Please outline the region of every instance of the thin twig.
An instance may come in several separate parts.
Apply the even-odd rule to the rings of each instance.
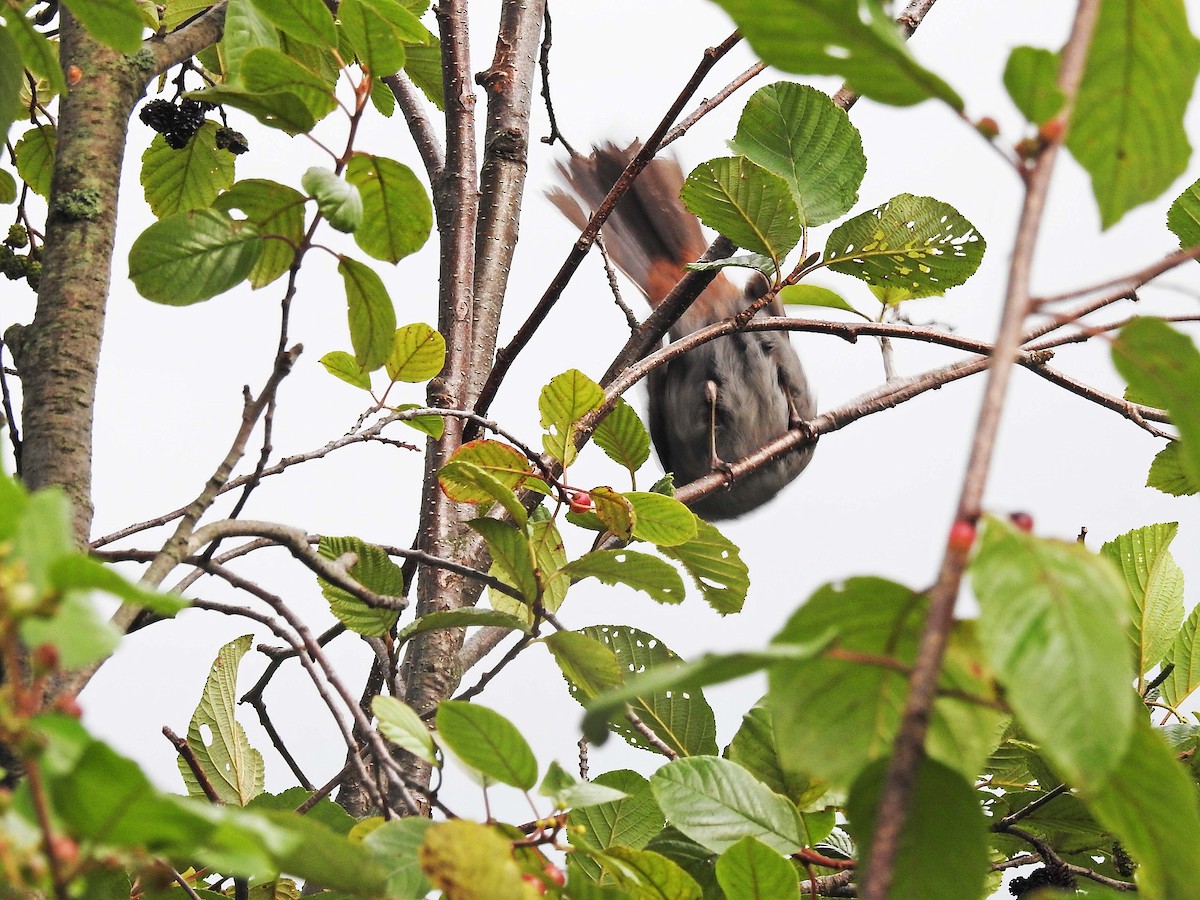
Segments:
[[[187,739],[179,736],[168,726],[163,725],[162,733],[173,745],[192,773],[202,791],[210,802],[216,805],[221,805],[222,801],[220,797]]]

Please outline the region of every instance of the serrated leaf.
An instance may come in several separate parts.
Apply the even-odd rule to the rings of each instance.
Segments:
[[[600,527],[594,530],[606,531],[623,541],[632,539],[635,516],[632,505],[625,496],[608,487],[600,486],[592,489],[590,493],[593,503],[592,513],[572,514],[568,516],[569,520],[584,527],[592,527],[582,519],[594,516]]]
[[[1082,791],[1087,806],[1101,824],[1116,835],[1139,864],[1137,875],[1138,890],[1147,897],[1170,898],[1189,896],[1200,877],[1200,858],[1193,850],[1200,842],[1200,816],[1195,797],[1195,784],[1162,739],[1142,716],[1134,721],[1132,738],[1110,778],[1105,783]]]
[[[898,27],[875,0],[850,4],[840,0],[783,0],[766,4],[758,0],[715,0],[731,16],[756,53],[769,64],[784,71],[800,74],[838,75],[846,79],[856,91],[881,102],[896,105],[912,105],[933,97],[942,100],[960,111],[964,102],[947,83],[914,60]]]
[[[507,487],[513,490],[527,486],[527,482],[534,479],[532,464],[521,451],[510,445],[494,440],[475,440],[462,445],[454,453],[450,459],[468,462],[485,470]]]
[[[319,361],[330,374],[354,386],[364,390],[370,390],[370,382],[369,373],[356,361],[352,355],[344,351],[332,351],[321,357]]]
[[[632,476],[649,458],[650,443],[649,435],[637,412],[622,398],[618,398],[612,410],[597,426],[593,434],[593,440],[609,458],[628,469]]]
[[[576,454],[574,443],[574,426],[582,416],[598,407],[604,400],[603,390],[585,374],[576,369],[569,369],[551,380],[540,392],[538,404],[542,426],[550,432],[542,437],[546,451],[567,466],[573,462]]]
[[[187,146],[179,150],[170,148],[161,134],[156,135],[142,157],[141,180],[147,202],[156,218],[211,206],[219,193],[231,187],[234,180],[234,156],[226,151],[217,149],[215,143],[217,124],[207,120]]]
[[[903,288],[909,298],[940,296],[948,289],[962,284],[978,269],[987,245],[973,225],[950,205],[929,197],[900,194],[881,206],[856,216],[837,227],[829,237],[823,262],[833,270],[854,276],[873,286]]]
[[[743,717],[742,722],[724,753],[727,758],[743,767],[774,792],[788,798],[799,808],[804,808],[827,792],[827,785],[785,765],[782,760],[770,710],[762,705],[751,708]]]
[[[811,87],[790,82],[780,82],[755,91],[743,110],[730,149],[786,180],[795,200],[801,225],[807,227],[818,226],[839,218],[851,209],[858,200],[858,190],[866,170],[866,162],[859,133],[844,110],[835,105],[828,95]]]
[[[646,593],[657,602],[673,604],[682,602],[685,594],[684,585],[677,571],[667,563],[656,557],[626,549],[592,551],[564,566],[561,571],[575,579],[593,577],[608,585],[622,584]]]
[[[8,24],[4,31],[18,50],[17,60],[35,75],[48,81],[53,95],[65,94],[67,89],[64,76],[59,61],[57,46],[51,42],[35,28],[31,20],[16,6],[4,3],[0,8],[0,14]],[[42,97],[45,103],[51,97]]]
[[[775,850],[753,836],[747,836],[738,841],[722,853],[716,864],[716,873],[727,900],[789,900],[800,897],[796,869]]]
[[[710,261],[698,261],[687,263],[684,268],[690,271],[710,271],[733,267],[742,268],[747,268],[760,272],[770,279],[776,273],[776,264],[769,256],[759,253],[746,253]]]
[[[372,104],[378,112],[386,118],[391,118],[395,111],[396,105],[396,99],[389,85],[381,79],[372,79],[370,97]]]
[[[347,570],[348,574],[364,587],[380,596],[399,597],[404,595],[403,569],[395,564],[382,548],[351,536],[323,536],[318,545],[318,554],[333,561],[351,552],[358,558]],[[334,615],[351,630],[369,637],[382,637],[397,623],[398,610],[372,607],[347,591],[318,577],[318,584]]]
[[[1128,650],[1126,591],[1112,564],[1078,544],[1040,538],[988,518],[977,555],[971,567],[972,585],[980,604],[979,636],[1017,718],[1053,764],[1073,786],[1093,788],[1107,779],[1124,754],[1134,720],[1133,668]]]
[[[325,78],[276,49],[268,47],[257,47],[247,52],[241,61],[241,81],[250,91],[264,95],[291,94],[297,97],[309,111],[314,121],[319,121],[338,106],[332,87]]]
[[[750,584],[748,567],[741,558],[739,548],[710,523],[696,518],[697,532],[695,537],[679,545],[660,548],[664,555],[681,563],[708,604],[720,614],[737,612],[742,609]]]
[[[242,60],[247,53],[258,47],[279,48],[279,32],[260,10],[253,0],[228,0],[226,11],[223,38],[218,46],[224,74],[229,82],[240,83]]]
[[[423,185],[408,166],[386,157],[356,154],[351,159],[346,169],[346,181],[358,188],[362,199],[364,220],[368,227],[355,231],[355,241],[363,251],[375,258],[394,263],[420,249],[426,242],[431,232],[433,221],[432,204]]]
[[[423,720],[412,708],[397,698],[388,696],[376,696],[372,701],[371,708],[377,720],[379,732],[392,743],[431,765],[437,765],[437,760],[433,739]]]
[[[1178,0],[1106,0],[1100,6],[1081,83],[1066,136],[1066,146],[1091,176],[1103,228],[1111,226],[1131,209],[1160,195],[1186,168],[1191,152],[1182,120],[1200,70],[1200,43],[1190,32],[1183,3]]]
[[[746,836],[755,837],[779,853],[792,854],[805,844],[795,805],[772,791],[735,763],[714,756],[699,756],[671,761],[651,776],[651,786],[659,806],[675,828],[712,851],[721,853]]]
[[[438,707],[436,718],[438,739],[463,762],[491,779],[528,791],[535,787],[537,776],[537,764],[531,748],[513,724],[501,714],[482,706],[460,701],[443,701]]]
[[[362,64],[377,78],[394,74],[404,67],[406,59],[405,47],[397,29],[364,0],[344,0],[339,6],[338,15],[346,36]]]
[[[661,741],[681,756],[710,755],[716,753],[715,722],[711,708],[700,690],[684,692],[664,690],[641,695],[629,704],[632,711]],[[597,642],[614,655],[620,673],[649,672],[678,660],[678,656],[652,635],[628,626],[603,625],[584,628],[579,633]],[[568,682],[573,696],[581,702],[591,699],[600,691],[614,686],[605,682],[613,674],[603,654],[592,651],[582,655],[574,653],[571,659],[588,661],[573,663],[573,672],[590,674],[588,682]],[[622,719],[613,722],[610,728],[633,746],[658,752],[630,723]]]
[[[440,44],[434,35],[427,45],[410,45],[406,47],[407,58],[404,64],[404,71],[414,83],[437,109],[444,112],[445,104],[443,92],[441,51]]]
[[[338,270],[342,277],[347,297],[349,330],[356,360],[369,372],[383,365],[391,352],[396,326],[395,314],[391,299],[379,275],[371,267],[343,255],[339,259]]]
[[[1167,228],[1180,239],[1181,248],[1188,248],[1200,245],[1200,179],[1187,187],[1173,202],[1167,213]]]
[[[135,54],[141,47],[141,38],[143,27],[141,15],[133,0],[71,0],[70,7],[72,13],[95,39],[125,54]]]
[[[653,797],[649,783],[642,775],[630,770],[617,770],[598,775],[591,784],[622,792],[624,797],[587,807],[572,808],[568,820],[568,836],[573,846],[597,849],[619,846],[642,849],[663,827],[664,817]]]
[[[743,157],[726,157],[708,161],[698,166],[688,175],[680,196],[687,208],[705,224],[729,238],[738,247],[768,255],[778,269],[781,259],[800,241],[802,223],[788,184],[784,179]]]
[[[1171,421],[1179,429],[1181,446],[1179,452],[1185,470],[1193,481],[1200,481],[1200,396],[1193,387],[1200,382],[1200,352],[1191,338],[1175,330],[1163,321],[1149,318],[1136,318],[1120,330],[1112,345],[1113,362],[1120,373],[1134,390],[1158,399],[1170,414]]]
[[[1200,604],[1192,609],[1173,639],[1171,647],[1163,661],[1164,665],[1171,664],[1174,668],[1160,686],[1164,701],[1176,708],[1200,686]]]
[[[1139,679],[1159,662],[1170,647],[1184,619],[1183,590],[1183,574],[1171,555],[1168,548],[1178,529],[1177,522],[1142,527],[1126,533],[1104,544],[1099,553],[1113,562],[1121,574],[1128,590],[1128,610],[1135,653],[1136,671]]]
[[[986,824],[977,793],[961,774],[931,759],[921,759],[917,770],[909,814],[899,842],[892,886],[888,893],[889,900],[975,900],[982,896],[988,860]],[[859,864],[865,868],[869,863],[877,813],[887,771],[888,760],[880,760],[867,769],[855,783],[848,798],[847,810],[860,851]],[[945,865],[937,873],[920,863],[936,852]]]
[[[787,285],[779,291],[778,296],[779,300],[786,305],[794,305],[832,308],[850,312],[870,322],[870,317],[859,311],[834,291],[826,288],[807,284]]]
[[[659,493],[631,491],[623,494],[633,508],[634,515],[633,536],[661,547],[669,547],[683,544],[695,538],[698,531],[698,517],[679,501]]]
[[[450,497],[460,502],[500,502],[519,527],[525,527],[528,516],[514,492],[483,468],[462,460],[450,460],[438,471],[438,479],[443,491]]]
[[[1004,85],[1015,105],[1028,121],[1036,125],[1040,125],[1052,119],[1062,108],[1066,98],[1058,86],[1059,54],[1046,49],[1020,45],[1011,51],[1003,75]]]
[[[481,518],[470,521],[471,526],[484,537],[493,560],[494,566],[498,568],[501,579],[516,589],[521,597],[528,603],[533,604],[538,598],[539,588],[535,560],[530,542],[525,532],[509,523],[494,519]]]
[[[915,660],[928,600],[907,587],[883,579],[858,577],[821,587],[795,611],[772,644],[808,646],[815,636],[832,634],[838,653],[827,651],[812,659],[776,664],[768,672],[769,691],[765,703],[770,712],[784,768],[827,781],[834,789],[848,786],[867,763],[890,754],[908,689],[907,669]],[[925,752],[960,771],[974,776],[999,741],[1003,715],[992,709],[944,695],[935,699]],[[992,699],[991,676],[982,662],[969,623],[956,624],[938,685],[946,691]],[[898,661],[901,671],[856,661],[857,654],[886,657]]]
[[[218,84],[203,89],[185,92],[184,97],[201,101],[235,108],[247,112],[263,125],[281,130],[291,135],[306,133],[314,127],[315,121],[312,113],[300,97],[290,91],[267,93],[250,91],[234,85]]]
[[[286,272],[294,262],[296,248],[303,241],[304,227],[305,196],[292,188],[267,179],[246,179],[235,183],[230,189],[218,196],[212,205],[221,210],[239,209],[264,237],[262,251],[250,274],[249,280],[252,287],[258,289],[272,282]]]
[[[215,659],[200,700],[189,725],[187,740],[210,784],[224,803],[244,806],[263,790],[264,765],[261,753],[251,747],[244,731],[235,717],[237,672],[241,659],[250,648],[254,635],[244,635],[223,646]],[[203,789],[186,761],[181,756],[177,761],[190,796],[205,796]],[[211,737],[205,740],[205,730]]]
[[[335,230],[348,233],[354,231],[362,223],[363,215],[362,199],[357,188],[337,175],[332,170],[320,167],[310,167],[301,178],[303,188],[316,200],[321,213]]]
[[[57,135],[53,125],[41,125],[30,129],[14,145],[17,173],[33,192],[44,198],[49,198],[55,159]]]
[[[233,220],[227,213],[212,209],[201,209],[169,216],[151,225],[134,242],[129,253],[129,275],[140,294],[150,300],[170,305],[187,305],[209,299],[230,289],[248,276],[261,252],[262,242],[255,228],[249,222]]]
[[[676,863],[664,856],[649,850],[637,850],[622,846],[614,846],[602,853],[595,853],[594,857],[624,891],[625,895],[640,900],[701,900],[702,892],[695,880]]]
[[[393,381],[416,383],[427,381],[437,375],[443,369],[446,353],[446,342],[440,333],[427,324],[419,322],[403,326],[394,333],[391,351],[385,363],[385,371]]]
[[[258,12],[283,32],[303,42],[324,47],[337,45],[337,37],[334,22],[329,10],[321,0],[253,0]]]
[[[568,559],[561,534],[552,518],[533,518],[528,525],[528,530],[535,557],[539,579],[542,585],[542,604],[544,609],[553,614],[560,608],[566,596],[570,582],[570,578],[559,572]]]

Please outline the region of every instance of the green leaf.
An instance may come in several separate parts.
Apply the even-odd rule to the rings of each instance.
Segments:
[[[170,616],[190,606],[190,601],[178,595],[146,590],[128,581],[117,572],[95,559],[79,554],[71,554],[56,558],[51,564],[49,570],[50,580],[59,591],[84,590],[96,590],[103,591],[125,601],[135,604],[162,616]]]
[[[355,231],[355,239],[360,248],[374,258],[394,263],[420,249],[426,242],[432,230],[433,216],[431,201],[423,185],[408,166],[386,157],[356,154],[351,159],[346,169],[346,181],[358,188],[362,200],[364,220],[368,227]]]
[[[920,761],[906,823],[899,842],[889,900],[975,900],[984,895],[984,880],[988,865],[988,845],[986,824],[978,795],[962,774],[926,757]],[[876,817],[886,775],[888,760],[879,760],[864,772],[851,789],[846,808],[856,842],[860,848],[859,871],[866,871],[869,865]],[[925,864],[932,852],[940,861],[936,869]]]
[[[716,751],[714,715],[701,691],[681,692],[666,690],[657,690],[641,694],[629,704],[632,711],[661,741],[681,756],[713,755]],[[615,657],[623,680],[625,672],[647,673],[678,660],[678,656],[652,635],[628,626],[603,625],[584,628],[580,633],[605,646]],[[613,723],[610,728],[633,746],[660,752],[629,723],[622,720]],[[594,697],[599,690],[614,686],[598,679],[588,684],[569,683],[572,696],[582,703]],[[611,678],[611,669],[575,666],[574,672],[585,671]]]
[[[1112,346],[1114,364],[1133,390],[1158,399],[1170,414],[1171,420],[1180,432],[1180,455],[1185,471],[1193,481],[1200,481],[1200,396],[1192,387],[1200,382],[1200,352],[1191,338],[1177,331],[1162,320],[1138,317],[1122,328]]]
[[[1101,824],[1117,835],[1123,845],[1139,864],[1136,876],[1139,892],[1147,897],[1170,898],[1190,896],[1200,876],[1200,858],[1194,851],[1200,843],[1200,812],[1197,807],[1195,785],[1170,749],[1142,717],[1134,721],[1132,737],[1111,778],[1104,783],[1081,791],[1087,806]]]
[[[600,774],[592,781],[594,785],[623,792],[624,797],[585,807],[573,807],[568,817],[568,837],[572,845],[579,848],[606,849],[618,845],[640,850],[663,829],[664,817],[653,797],[649,783],[642,775],[630,770],[618,770]]]
[[[667,563],[656,557],[626,549],[592,551],[564,566],[561,570],[575,580],[593,577],[608,585],[622,584],[646,593],[657,602],[673,604],[682,602],[685,594],[684,585],[677,571]]]
[[[546,451],[567,466],[574,461],[576,453],[574,445],[574,426],[582,416],[599,407],[604,398],[603,390],[585,374],[576,369],[569,369],[551,380],[540,392],[538,404],[542,426],[550,432],[543,437],[543,444]]]
[[[8,171],[0,169],[0,202],[5,204],[14,202],[17,197],[17,186],[16,179]]]
[[[393,900],[418,900],[427,896],[431,890],[431,885],[420,868],[418,853],[428,830],[434,824],[428,819],[419,816],[387,821],[369,833],[362,841],[363,847],[372,852],[387,871],[387,897]]]
[[[503,442],[491,440],[475,440],[462,445],[452,456],[452,460],[468,462],[487,471],[507,487],[513,489],[527,486],[526,482],[534,477],[532,465],[522,452]],[[450,494],[451,498],[456,500],[467,499]]]
[[[19,47],[10,34],[10,28],[0,28],[0,142],[6,141],[10,127],[16,116],[23,79],[23,68],[22,57]],[[12,198],[4,199],[9,192],[4,189],[5,179],[12,181],[11,175],[5,172],[0,172],[0,202],[12,202],[15,198],[15,182],[12,186]]]
[[[1038,126],[1055,117],[1064,105],[1066,98],[1058,86],[1059,54],[1046,49],[1020,45],[1011,51],[1003,75],[1004,84],[1015,105],[1028,121]]]
[[[1135,675],[1128,650],[1126,589],[1111,564],[1077,543],[1043,539],[988,518],[977,555],[971,567],[972,585],[980,604],[979,636],[1017,717],[1054,766],[1074,787],[1093,788],[1107,779],[1124,754],[1135,717],[1132,685]]]
[[[129,253],[129,275],[140,295],[155,302],[180,306],[207,300],[232,288],[248,276],[261,252],[262,242],[255,228],[248,222],[234,220],[226,213],[212,209],[202,209],[169,216],[149,226],[134,242]]]
[[[593,517],[600,526],[597,530],[606,530],[622,541],[629,541],[632,537],[632,532],[634,525],[634,514],[631,502],[623,495],[607,487],[601,486],[592,489],[590,493],[593,501],[593,513],[569,514],[569,520],[584,527],[593,527],[585,520]]]
[[[801,809],[826,794],[827,788],[825,784],[786,766],[783,761],[769,708],[760,705],[752,708],[746,713],[738,730],[734,735],[725,753],[726,757],[746,769],[759,781],[776,793],[785,796]]]
[[[217,124],[206,120],[193,139],[181,151],[170,148],[161,134],[156,135],[142,157],[141,179],[147,203],[157,218],[212,206],[219,193],[234,183],[234,156],[226,151],[217,149],[215,143]]]
[[[342,276],[347,296],[349,329],[356,360],[369,372],[383,365],[391,353],[396,327],[395,314],[391,299],[379,275],[371,267],[343,255],[339,260],[338,271]]]
[[[1102,546],[1100,553],[1113,562],[1122,575],[1128,590],[1127,610],[1132,627],[1131,634],[1135,649],[1136,672],[1139,677],[1157,665],[1172,644],[1176,633],[1184,620],[1183,587],[1183,574],[1168,549],[1179,528],[1176,522],[1139,528],[1113,539]]]
[[[838,294],[832,290],[814,285],[805,284],[787,285],[779,291],[778,296],[780,301],[786,305],[792,305],[833,308],[850,312],[870,322],[870,317],[864,314],[851,305]]]
[[[439,415],[430,414],[403,418],[399,420],[407,426],[435,439],[440,439],[444,431],[444,418]],[[428,408],[422,404],[412,403],[404,403],[393,406],[393,411],[397,413],[403,413],[411,410]]]
[[[527,525],[543,592],[542,597],[542,604],[545,610],[554,613],[560,608],[566,596],[571,581],[566,575],[560,573],[568,558],[561,535],[554,521],[549,518],[535,518]]]
[[[632,476],[649,458],[650,442],[648,432],[635,410],[622,398],[618,398],[613,408],[596,427],[592,439],[609,458],[628,469]]]
[[[300,41],[322,47],[333,47],[337,45],[337,36],[334,22],[329,10],[321,0],[253,0],[255,7],[260,14],[283,32]]]
[[[446,349],[445,341],[440,333],[427,324],[418,322],[404,326],[395,331],[391,351],[385,363],[385,370],[392,381],[416,383],[427,381],[440,373],[445,363]]]
[[[732,150],[782,178],[788,183],[798,210],[800,223],[805,227],[822,225],[841,217],[855,205],[866,167],[860,135],[844,110],[834,104],[828,95],[811,87],[788,82],[779,82],[756,91],[743,110],[734,139],[729,143]]]
[[[19,7],[8,4],[0,4],[0,14],[8,24],[4,31],[18,50],[17,60],[38,77],[48,81],[53,95],[66,94],[67,88],[60,64],[57,45],[48,40],[21,11]],[[51,97],[44,97],[42,101],[48,101]]]
[[[705,900],[721,900],[723,894],[715,873],[716,854],[688,838],[678,830],[669,825],[647,845],[647,849],[660,854],[672,860],[691,876],[703,888]]]
[[[58,649],[60,666],[67,670],[82,668],[110,656],[120,642],[122,632],[102,616],[84,594],[74,593],[60,599],[49,616],[26,616],[19,622],[19,635],[26,647],[33,649],[48,643]]]
[[[615,651],[600,640],[581,632],[557,631],[542,640],[553,656],[567,682],[572,695],[582,704],[587,704],[602,693],[619,687],[623,684],[624,676]]]
[[[356,387],[370,391],[370,380],[369,373],[356,361],[352,355],[343,351],[331,351],[320,358],[319,361],[330,374]]]
[[[500,502],[520,528],[525,526],[528,516],[514,492],[483,468],[462,460],[451,460],[438,471],[438,479],[447,495],[462,502],[489,503],[494,500]]]
[[[320,75],[276,49],[268,47],[257,47],[248,51],[242,59],[241,78],[244,85],[251,91],[265,95],[282,94],[292,94],[302,102],[311,114],[314,121],[319,121],[337,107],[337,102],[331,85]]]
[[[530,889],[521,879],[521,870],[513,855],[511,841],[502,836],[497,830],[475,822],[459,819],[433,824],[427,829],[423,843],[418,852],[417,857],[425,874],[434,887],[442,890],[444,895],[470,900],[530,900]]]
[[[562,768],[558,762],[552,760],[537,792],[553,800],[557,809],[564,809],[609,806],[629,798],[624,791],[591,781],[581,781]]]
[[[727,237],[739,247],[768,255],[778,270],[782,258],[800,241],[802,223],[788,183],[781,177],[743,157],[726,157],[708,161],[698,166],[688,175],[680,196],[687,208],[709,226]]]
[[[372,701],[371,709],[378,721],[378,731],[391,742],[431,765],[437,764],[434,742],[428,729],[419,715],[409,706],[397,698],[388,696],[376,696]]]
[[[737,764],[718,757],[699,756],[674,760],[661,768],[651,777],[651,785],[657,802],[674,827],[712,851],[722,853],[746,836],[755,837],[779,853],[791,854],[805,845],[795,806],[785,798],[773,792]]]
[[[950,205],[929,197],[900,194],[881,206],[856,216],[837,227],[829,237],[823,262],[833,270],[854,276],[873,286],[904,289],[909,299],[943,295],[946,290],[962,284],[978,269],[987,245],[973,225]]]
[[[931,97],[943,100],[958,111],[964,104],[952,88],[936,75],[919,65],[908,50],[904,37],[876,0],[866,0],[852,4],[837,0],[715,0],[727,12],[763,61],[781,70],[798,74],[838,75],[846,79],[856,91],[875,100],[892,105],[913,105]]]
[[[14,145],[17,173],[33,192],[44,198],[49,199],[55,159],[57,135],[53,125],[40,125],[30,129]]]
[[[792,662],[812,658],[828,644],[831,635],[827,633],[807,645],[779,645],[760,652],[742,652],[726,654],[709,654],[692,661],[660,666],[652,673],[640,673],[624,684],[611,680],[606,660],[598,660],[605,665],[590,681],[592,697],[586,704],[587,711],[582,727],[586,737],[601,742],[610,720],[624,710],[627,704],[650,694],[690,693],[704,687],[729,681],[760,671],[780,662]],[[564,669],[569,680],[576,680]]]
[[[71,504],[63,490],[58,487],[50,487],[28,495],[17,492],[19,511],[12,524],[11,545],[10,551],[13,558],[20,560],[24,571],[22,580],[28,582],[34,594],[33,600],[41,600],[51,592],[54,586],[51,573],[53,564],[76,553],[71,528]]]
[[[286,272],[294,262],[295,250],[303,241],[305,197],[294,189],[270,180],[262,179],[248,179],[237,182],[228,190],[218,196],[212,206],[221,210],[239,209],[264,238],[262,251],[250,274],[249,280],[252,287],[258,289],[272,282]]]
[[[1183,3],[1178,0],[1107,0],[1101,3],[1082,80],[1066,136],[1066,146],[1090,175],[1104,229],[1112,225],[1131,209],[1160,195],[1186,168],[1191,152],[1182,120],[1200,70],[1200,43],[1190,32]]]
[[[659,493],[631,491],[623,494],[633,508],[634,514],[633,536],[663,547],[680,545],[694,539],[698,532],[698,517],[679,501]]]
[[[532,604],[537,600],[539,593],[539,584],[532,547],[525,532],[509,523],[494,519],[478,518],[471,521],[470,525],[484,537],[501,580],[514,587],[526,602]]]
[[[718,271],[725,268],[748,268],[760,272],[770,279],[776,273],[776,264],[769,256],[758,253],[747,253],[710,261],[698,261],[687,263],[685,269],[692,271]]]
[[[817,637],[833,635],[837,654],[827,651],[816,658],[774,665],[768,674],[770,688],[765,702],[771,713],[784,768],[828,781],[833,788],[847,787],[867,764],[890,754],[908,689],[907,671],[915,660],[928,599],[904,586],[883,579],[858,577],[820,588],[799,607],[773,641],[773,645],[809,647]],[[944,695],[935,700],[925,749],[931,756],[973,777],[999,741],[1003,716],[993,709]],[[993,699],[990,676],[975,644],[970,622],[955,624],[939,685],[945,691],[979,698],[986,703]],[[856,660],[862,655],[896,660],[901,671]]]
[[[229,0],[226,11],[224,35],[218,47],[222,49],[221,58],[224,67],[223,71],[229,81],[240,84],[242,60],[249,51],[261,47],[279,49],[279,33],[273,25],[259,9],[254,0]]]
[[[407,58],[404,64],[404,71],[435,107],[441,111],[445,110],[443,91],[441,51],[439,42],[435,38],[426,46],[412,45],[406,47]]]
[[[1177,707],[1200,686],[1200,605],[1194,607],[1181,626],[1174,638],[1170,649],[1163,660],[1164,665],[1172,663],[1174,667],[1161,686],[1162,697],[1170,706]]]
[[[70,11],[95,39],[125,54],[135,54],[141,47],[141,38],[143,27],[141,15],[134,0],[70,0]]]
[[[198,15],[215,4],[216,0],[172,0],[164,5],[162,24],[167,31],[173,31],[180,25]]]
[[[237,674],[241,659],[250,648],[254,635],[244,635],[223,646],[215,659],[198,705],[190,721],[187,740],[203,772],[223,803],[244,806],[262,792],[264,783],[264,763],[261,753],[253,748],[235,715]],[[199,781],[186,761],[180,756],[176,761],[190,796],[203,797],[205,793]],[[205,741],[205,731],[212,737]]]
[[[727,900],[789,900],[800,896],[796,869],[775,850],[753,836],[747,836],[736,842],[721,854],[716,864],[716,873]]]
[[[398,31],[387,19],[377,13],[366,0],[344,0],[339,6],[338,15],[347,38],[362,64],[377,78],[394,74],[404,67],[406,59],[405,47]]]
[[[742,609],[749,587],[749,570],[741,557],[739,548],[713,525],[702,519],[696,518],[697,533],[694,538],[682,544],[659,548],[662,554],[681,563],[708,604],[720,614],[737,612]]]
[[[355,186],[344,180],[331,170],[320,167],[311,167],[303,175],[301,181],[305,191],[317,201],[320,212],[334,229],[346,233],[353,232],[363,221],[363,207],[361,195]]]
[[[1167,228],[1180,239],[1181,248],[1189,248],[1200,245],[1200,179],[1187,187],[1173,202],[1167,213]]]
[[[604,869],[629,896],[641,900],[701,900],[702,895],[699,885],[677,864],[666,857],[648,850],[637,850],[621,846],[613,846],[604,852],[593,854]]]
[[[537,764],[531,748],[513,724],[499,713],[475,704],[458,701],[444,701],[439,704],[436,718],[438,739],[464,763],[491,779],[528,791],[535,786],[537,778]]]
[[[397,645],[401,646],[415,635],[429,631],[447,628],[464,628],[470,626],[482,626],[499,627],[522,631],[527,631],[524,621],[517,617],[492,610],[480,608],[462,608],[453,610],[438,611],[419,617],[397,632]]]
[[[380,79],[374,79],[371,83],[370,99],[376,110],[386,118],[391,118],[395,111],[396,105],[396,99],[389,85]]]
[[[312,113],[302,99],[290,91],[267,93],[255,92],[227,84],[217,84],[201,90],[185,92],[184,97],[235,108],[250,114],[263,125],[281,130],[291,135],[306,133],[314,127],[315,121]]]
[[[347,570],[348,574],[364,587],[380,596],[401,597],[404,593],[403,569],[395,564],[382,548],[351,536],[323,536],[318,545],[318,553],[327,559],[335,560],[351,552],[357,559]],[[369,637],[383,637],[398,619],[398,610],[372,607],[347,591],[318,577],[318,584],[334,615],[351,630]]]

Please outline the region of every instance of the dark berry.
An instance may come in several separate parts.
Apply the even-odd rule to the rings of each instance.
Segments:
[[[186,147],[195,133],[189,133],[178,131],[172,131],[165,134],[164,137],[167,144],[171,149],[180,150]]]
[[[247,152],[249,148],[247,139],[243,134],[233,129],[223,126],[216,129],[215,144],[218,149],[225,149],[236,155]]]
[[[10,226],[7,236],[3,243],[13,248],[18,249],[26,247],[29,242],[28,232],[24,226],[18,223],[16,223]]]
[[[175,105],[168,101],[161,99],[155,99],[146,104],[140,112],[139,117],[142,122],[157,132],[165,134],[173,129],[178,121],[179,113]]]

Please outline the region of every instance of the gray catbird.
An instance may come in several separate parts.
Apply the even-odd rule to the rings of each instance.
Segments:
[[[787,332],[734,333],[705,343],[649,374],[649,430],[664,469],[681,485],[742,458],[813,415],[816,402]],[[603,232],[612,261],[636,284],[652,306],[658,305],[683,274],[685,264],[697,260],[708,247],[697,220],[678,199],[684,180],[678,162],[664,157],[650,162],[607,220]],[[583,229],[588,219],[580,202],[589,210],[597,208],[639,147],[635,144],[624,150],[609,143],[560,165],[561,175],[575,196],[553,189],[548,197],[575,226]],[[713,520],[737,517],[769,501],[810,462],[812,445],[790,452],[735,482],[728,490],[715,492],[692,504],[697,514]],[[744,290],[720,274],[670,329],[671,340],[735,315],[764,293],[765,279],[758,275]],[[757,315],[783,315],[783,307],[776,299]]]

